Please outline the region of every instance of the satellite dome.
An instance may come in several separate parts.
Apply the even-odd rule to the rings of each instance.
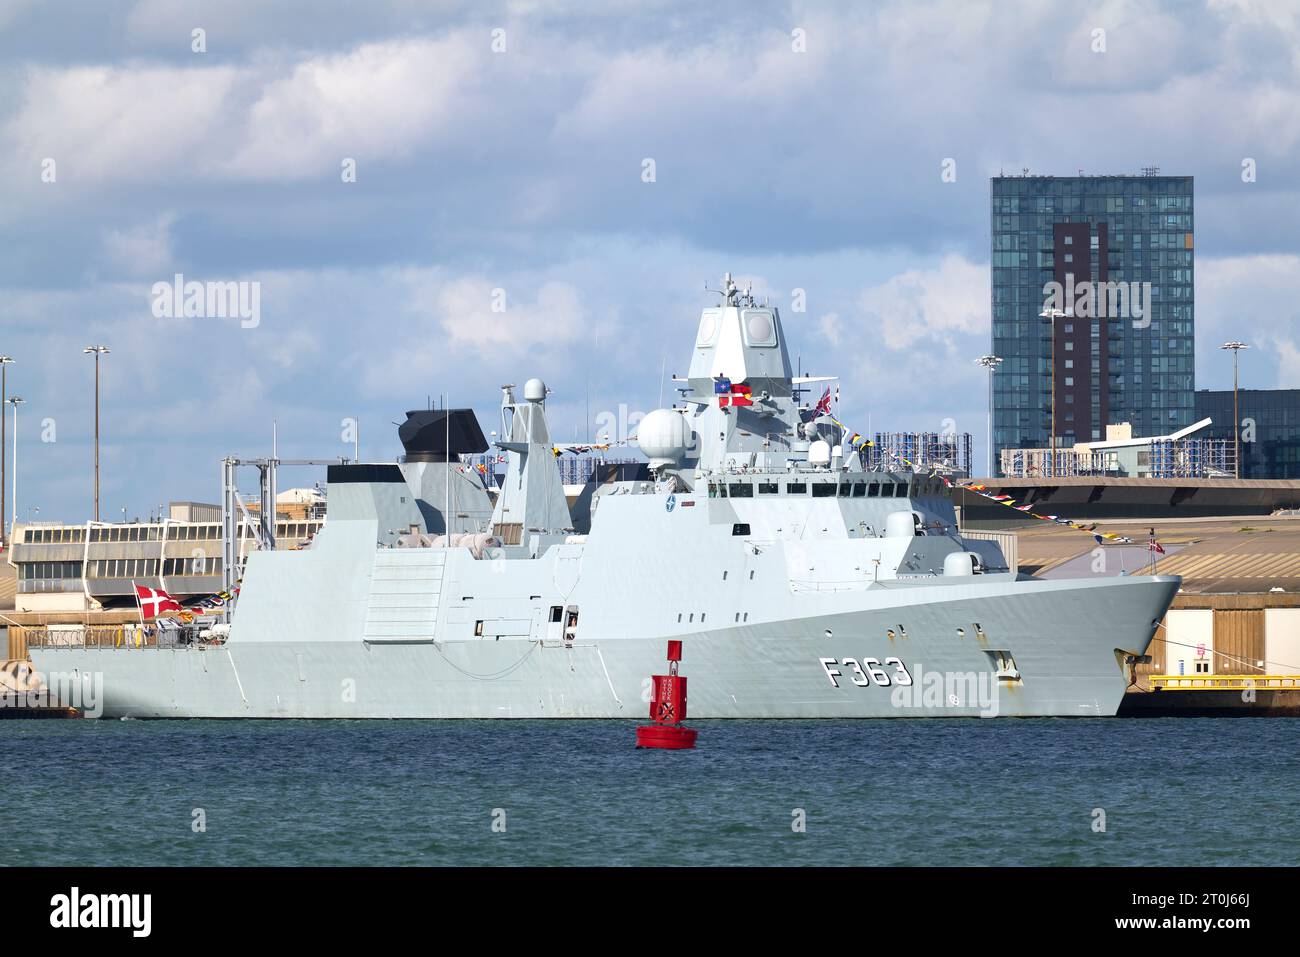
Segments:
[[[831,449],[830,444],[820,439],[811,443],[808,453],[808,461],[812,466],[823,467],[829,465],[831,458]]]
[[[658,409],[647,414],[637,428],[637,439],[642,452],[650,461],[651,468],[659,468],[666,465],[679,464],[690,450],[694,436],[693,431],[681,413],[667,409]]]
[[[544,401],[547,391],[545,384],[540,378],[531,378],[524,384],[524,397],[527,401],[534,402],[539,402]]]

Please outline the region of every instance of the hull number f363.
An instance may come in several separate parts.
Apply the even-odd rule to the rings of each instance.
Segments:
[[[894,684],[901,686],[911,686],[913,680],[907,668],[899,658],[891,656],[882,660],[872,657],[865,657],[859,662],[856,658],[846,657],[839,659],[827,657],[819,658],[819,662],[833,687],[841,687],[839,679],[845,679],[858,687],[867,687],[873,684],[882,687],[888,687]]]

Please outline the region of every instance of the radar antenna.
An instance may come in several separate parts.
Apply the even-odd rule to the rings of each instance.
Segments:
[[[753,285],[751,280],[743,291],[739,288],[730,272],[724,274],[722,289],[711,289],[706,282],[704,287],[705,291],[719,295],[723,297],[723,304],[727,306],[746,306],[753,307],[758,303],[753,293]]]

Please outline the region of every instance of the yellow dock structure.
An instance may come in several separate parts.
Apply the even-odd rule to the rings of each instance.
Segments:
[[[1151,675],[1146,678],[1151,691],[1228,690],[1300,689],[1300,675],[1238,675],[1201,674],[1197,675]]]

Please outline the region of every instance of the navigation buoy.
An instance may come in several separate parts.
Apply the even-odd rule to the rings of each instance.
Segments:
[[[682,641],[671,639],[668,643],[668,675],[652,675],[653,691],[650,706],[650,718],[655,724],[637,727],[637,748],[676,749],[694,749],[698,731],[681,725],[687,714],[687,678],[678,674],[678,664],[682,656]]]

